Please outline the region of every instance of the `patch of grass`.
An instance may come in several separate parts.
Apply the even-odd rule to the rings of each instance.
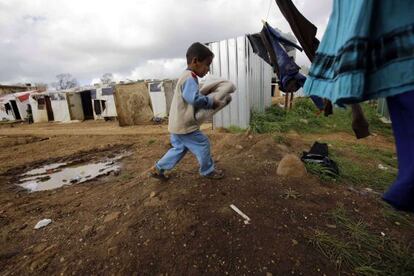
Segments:
[[[333,263],[335,264],[338,270],[349,269],[359,275],[411,275],[414,270],[414,258],[413,249],[408,244],[404,244],[391,238],[372,231],[369,228],[363,221],[356,221],[349,217],[345,209],[341,206],[328,213],[338,226],[338,229],[344,233],[340,237],[318,230],[309,238],[312,245]]]
[[[289,140],[286,136],[278,134],[273,137],[273,138],[276,143],[281,144],[290,145]]]
[[[322,181],[329,182],[335,182],[339,176],[327,168],[320,164],[316,163],[305,163],[305,166],[308,172],[312,174],[317,175]]]
[[[230,126],[226,129],[231,133],[237,134],[241,133],[245,133],[246,131],[246,129],[241,128],[237,126],[232,126],[234,125]]]
[[[286,111],[282,108],[278,106],[273,106],[269,108],[264,112],[253,112],[250,125],[253,132],[262,133],[285,132],[292,130],[302,133],[318,133],[343,132],[353,133],[351,125],[352,119],[351,108],[335,108],[333,115],[326,117],[322,115],[316,116],[317,109],[309,98],[297,98],[291,111]],[[372,132],[379,133],[388,136],[392,136],[391,126],[381,122],[377,114],[375,105],[366,103],[361,105],[370,124],[370,128]]]
[[[414,224],[412,221],[413,218],[408,214],[400,211],[397,211],[388,205],[389,204],[384,203],[384,205],[382,211],[383,216],[390,222],[396,225],[404,227],[413,227],[414,229]]]
[[[301,195],[300,193],[290,188],[287,189],[286,188],[281,196],[283,199],[297,199],[302,196]]]
[[[386,190],[395,179],[397,175],[397,161],[393,152],[388,150],[374,148],[361,144],[352,144],[330,141],[329,143],[335,145],[330,150],[330,157],[337,162],[340,172],[339,181],[361,187],[374,189],[381,192]],[[385,165],[388,169],[386,170],[382,170],[378,168],[379,164]]]

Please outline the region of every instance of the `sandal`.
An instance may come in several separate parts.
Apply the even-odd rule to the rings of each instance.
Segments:
[[[203,177],[216,180],[223,179],[225,176],[224,172],[221,170],[215,169],[214,171],[204,176]]]

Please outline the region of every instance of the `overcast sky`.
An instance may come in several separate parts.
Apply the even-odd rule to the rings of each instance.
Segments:
[[[82,84],[89,84],[99,80],[102,75],[107,72],[113,73],[117,80],[148,78],[174,78],[186,68],[184,58],[187,47],[194,41],[204,42],[217,41],[259,31],[262,26],[261,19],[268,19],[269,23],[285,32],[290,32],[289,26],[278,9],[274,0],[106,0],[0,0],[0,83],[35,82],[53,82],[58,73],[70,73]],[[293,2],[305,16],[318,27],[318,37],[323,36],[332,6],[332,0],[297,0]],[[299,54],[297,62],[300,66],[309,62],[304,54]]]

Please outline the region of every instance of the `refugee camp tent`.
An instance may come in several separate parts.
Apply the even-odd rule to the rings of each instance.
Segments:
[[[88,87],[82,87],[66,91],[66,100],[69,107],[69,112],[71,120],[81,120],[79,121],[88,120],[94,120],[94,114],[92,100],[92,95],[96,88],[87,86]]]
[[[54,121],[61,122],[67,122],[71,121],[70,111],[69,109],[69,105],[67,101],[67,95],[65,91],[55,91],[51,92],[44,93],[46,94],[50,97],[52,110],[53,110],[54,120]]]
[[[32,109],[32,111],[33,121],[36,123],[54,121],[54,114],[50,97],[47,92],[43,92],[39,93],[32,93],[29,98],[29,103]]]
[[[172,79],[174,80],[163,80],[163,87],[165,95],[166,101],[167,114],[169,115],[170,108],[176,85],[178,80],[176,79]]]
[[[117,117],[114,94],[114,87],[107,86],[105,87],[99,87],[91,91],[91,95],[93,104],[94,119],[108,119]]]
[[[23,92],[19,92],[11,94],[4,95],[0,97],[0,120],[7,120],[11,121],[20,120],[25,120],[27,117],[27,111],[29,103],[29,95],[35,91],[25,91]]]
[[[12,106],[10,102],[11,99],[15,99],[14,98],[11,94],[7,94],[0,97],[0,120],[5,121],[14,121],[16,120]]]
[[[153,111],[151,105],[151,101],[148,89],[147,83],[143,81],[138,82],[134,82],[126,84],[119,84],[115,85],[115,91],[114,93],[116,109],[118,117],[118,121],[120,126],[126,126],[142,124],[148,123],[152,120],[154,116]]]

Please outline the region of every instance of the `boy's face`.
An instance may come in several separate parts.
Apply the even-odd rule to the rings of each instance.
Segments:
[[[205,76],[209,71],[211,63],[212,63],[213,57],[209,57],[202,61],[200,61],[196,58],[193,59],[191,65],[190,63],[189,67],[197,76],[201,78]]]

